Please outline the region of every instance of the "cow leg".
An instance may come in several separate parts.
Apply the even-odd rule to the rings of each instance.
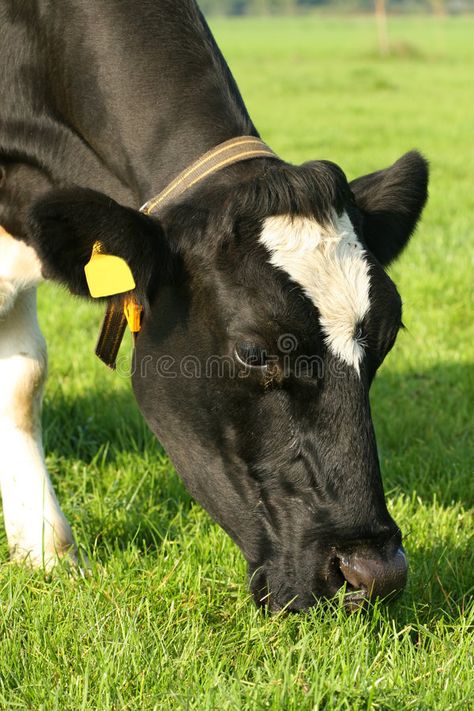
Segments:
[[[41,279],[41,271],[34,251],[23,243],[15,240],[0,227],[0,482],[6,531],[12,559],[28,562],[34,566],[50,568],[58,558],[66,554],[75,558],[75,546],[70,527],[60,508],[45,465],[41,431],[41,410],[43,387],[46,378],[47,362],[46,344],[38,324],[36,310],[36,285]]]

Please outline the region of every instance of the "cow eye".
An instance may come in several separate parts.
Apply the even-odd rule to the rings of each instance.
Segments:
[[[262,368],[267,365],[268,357],[266,349],[259,345],[248,342],[237,343],[235,347],[235,354],[238,361],[243,365],[249,367]]]

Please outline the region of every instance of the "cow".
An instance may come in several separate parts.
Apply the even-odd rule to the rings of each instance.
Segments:
[[[60,0],[0,0],[2,67],[0,85],[0,475],[5,525],[12,559],[50,568],[58,558],[76,559],[76,543],[49,479],[41,441],[41,404],[47,364],[46,347],[36,317],[36,288],[43,279],[55,280],[77,295],[91,298],[84,271],[98,245],[99,254],[120,259],[133,277],[133,287],[103,299],[118,310],[131,298],[139,314],[131,381],[138,406],[193,496],[234,540],[248,563],[250,587],[257,605],[272,611],[301,611],[341,591],[348,610],[403,591],[408,569],[400,531],[386,507],[369,401],[369,387],[402,327],[401,297],[385,268],[405,249],[427,200],[428,162],[415,150],[404,155],[391,166],[349,182],[339,165],[321,159],[293,166],[264,146],[243,102],[237,86],[195,0]],[[155,210],[139,210],[210,151],[214,151],[214,168]],[[216,166],[216,149],[243,140],[259,146],[261,153]]]

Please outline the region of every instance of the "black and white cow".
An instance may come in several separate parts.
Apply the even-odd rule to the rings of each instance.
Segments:
[[[54,494],[44,462],[40,421],[41,397],[46,371],[46,347],[36,319],[35,288],[44,276],[64,283],[74,294],[88,295],[83,270],[96,240],[110,253],[127,259],[137,284],[135,295],[144,308],[143,325],[136,344],[133,386],[138,405],[175,464],[191,493],[238,544],[249,564],[252,591],[258,604],[298,610],[335,593],[346,582],[350,606],[367,596],[393,593],[403,589],[407,572],[400,531],[386,509],[369,403],[369,386],[401,327],[401,299],[384,269],[402,251],[414,229],[427,197],[427,162],[416,152],[408,153],[389,168],[348,183],[339,166],[319,160],[299,166],[261,158],[232,165],[204,180],[153,218],[139,212],[139,206],[163,189],[179,172],[211,148],[233,137],[257,134],[229,70],[194,0],[28,0],[0,0],[0,472],[5,524],[12,557],[51,567],[57,556],[75,554],[73,535]],[[173,378],[160,369],[164,356],[177,367]],[[177,365],[191,356],[195,372],[185,372]],[[213,357],[227,365],[222,369],[207,368]]]

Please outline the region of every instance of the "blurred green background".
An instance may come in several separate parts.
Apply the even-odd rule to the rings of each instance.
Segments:
[[[462,14],[474,10],[474,0],[201,0],[200,5],[204,12],[229,15],[262,14],[288,14],[309,13],[317,11],[323,11],[329,13],[369,13],[375,10],[380,11],[386,9],[394,13],[431,13],[439,15],[448,14]]]

